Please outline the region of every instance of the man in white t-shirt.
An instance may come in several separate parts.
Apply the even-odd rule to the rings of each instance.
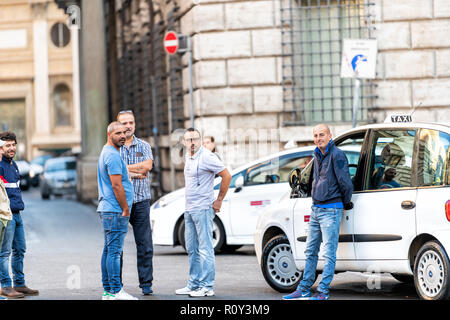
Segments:
[[[186,204],[184,216],[185,226],[185,242],[190,264],[189,279],[186,287],[176,290],[176,294],[196,297],[213,296],[214,292],[215,264],[214,249],[212,241],[214,214],[220,211],[221,206],[230,185],[231,176],[217,156],[202,146],[200,132],[192,127],[184,132],[184,145],[187,149],[186,160],[184,171],[185,179],[185,190]],[[214,199],[214,179],[216,174],[223,178],[217,199]]]

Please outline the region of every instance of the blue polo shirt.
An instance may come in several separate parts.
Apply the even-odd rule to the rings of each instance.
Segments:
[[[123,211],[114,194],[110,177],[110,175],[122,175],[121,179],[125,192],[127,202],[130,209],[132,208],[134,193],[133,186],[128,176],[127,167],[120,155],[120,152],[112,146],[105,145],[100,155],[98,163],[98,192],[99,194],[97,212],[116,212],[121,213]]]

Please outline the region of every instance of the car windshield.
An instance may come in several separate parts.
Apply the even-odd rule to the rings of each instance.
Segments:
[[[60,161],[62,162],[57,162],[47,163],[46,171],[48,172],[63,171],[68,170],[72,170],[76,169],[76,162],[74,161],[64,161],[66,162]]]

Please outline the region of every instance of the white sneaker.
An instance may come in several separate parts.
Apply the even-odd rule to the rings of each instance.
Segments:
[[[180,295],[188,295],[192,292],[194,292],[194,290],[192,290],[188,287],[186,285],[186,287],[179,289],[178,288],[175,292],[175,294]]]
[[[195,291],[193,291],[189,294],[190,296],[191,297],[201,297],[210,296],[214,296],[214,291],[211,289],[205,288],[201,288]]]
[[[139,299],[131,295],[124,291],[123,287],[118,293],[114,294],[110,294],[110,296],[109,300],[137,300]]]

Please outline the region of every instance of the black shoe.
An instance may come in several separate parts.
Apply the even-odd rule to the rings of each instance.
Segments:
[[[151,286],[144,286],[143,285],[142,290],[143,295],[151,295],[153,292]]]

